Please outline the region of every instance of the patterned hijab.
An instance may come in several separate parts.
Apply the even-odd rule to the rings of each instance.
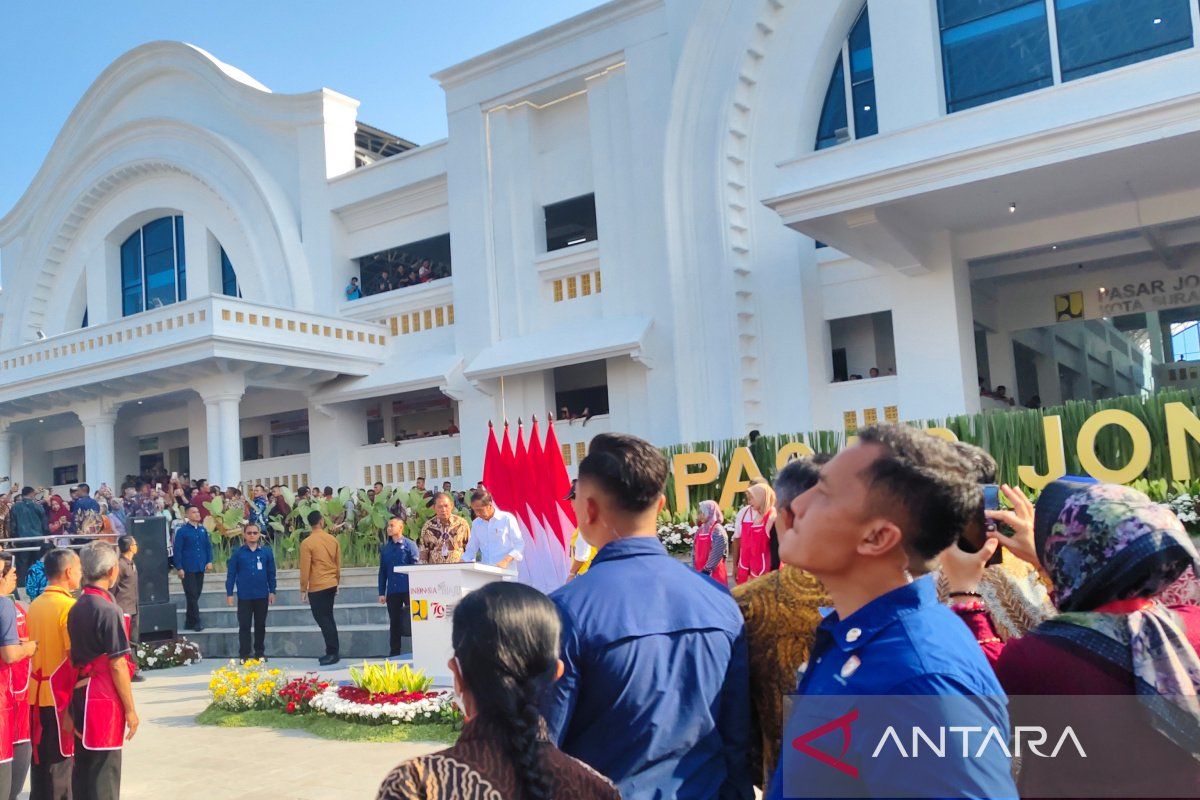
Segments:
[[[1129,673],[1155,728],[1200,761],[1200,660],[1176,614],[1157,601],[1137,607],[1097,610],[1111,603],[1153,598],[1198,562],[1197,552],[1180,521],[1167,507],[1153,503],[1145,494],[1127,487],[1108,484],[1083,484],[1059,481],[1046,487],[1037,504],[1035,530],[1040,558],[1054,585],[1060,615],[1038,626],[1038,633],[1068,641]]]
[[[723,514],[718,503],[712,500],[705,500],[700,502],[698,509],[700,516],[701,527],[720,524],[724,522]]]

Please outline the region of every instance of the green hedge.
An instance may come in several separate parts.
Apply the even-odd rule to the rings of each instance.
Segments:
[[[1164,405],[1171,402],[1181,402],[1195,413],[1200,405],[1200,389],[1162,391],[1146,396],[1129,396],[1093,401],[1074,401],[1040,410],[1020,409],[915,421],[911,423],[923,427],[942,427],[953,431],[960,440],[981,446],[995,457],[999,466],[999,481],[1015,485],[1018,481],[1017,468],[1029,464],[1042,473],[1047,469],[1043,416],[1060,416],[1062,424],[1068,474],[1080,474],[1082,470],[1076,451],[1077,436],[1084,422],[1100,410],[1117,409],[1131,413],[1145,424],[1154,444],[1150,463],[1142,478],[1172,480],[1168,449]],[[804,442],[816,452],[833,453],[842,447],[847,437],[844,432],[819,431],[810,433],[763,435],[750,445],[746,439],[731,439],[693,443],[662,448],[669,461],[675,454],[687,452],[712,452],[721,464],[719,479],[711,485],[689,487],[692,507],[702,500],[719,498],[732,453],[738,447],[749,446],[760,469],[768,480],[774,477],[776,456],[781,447],[792,442]],[[1109,467],[1121,466],[1128,461],[1132,443],[1126,431],[1109,425],[1096,437],[1096,454]],[[1188,439],[1189,456],[1194,464],[1200,463],[1200,444]],[[670,510],[675,513],[674,475],[668,478],[667,495]]]

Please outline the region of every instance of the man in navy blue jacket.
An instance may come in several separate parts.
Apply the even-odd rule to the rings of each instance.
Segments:
[[[175,536],[173,547],[173,560],[185,593],[186,610],[184,627],[198,632],[204,629],[200,622],[199,603],[205,573],[212,571],[213,551],[208,531],[200,523],[200,510],[193,506],[188,509],[187,514],[188,522],[179,528]]]
[[[402,637],[411,637],[411,625],[408,574],[398,571],[399,567],[410,566],[418,563],[418,550],[416,544],[404,536],[404,519],[395,515],[388,523],[387,532],[389,539],[382,547],[378,579],[379,603],[387,605],[390,625],[389,657],[401,655],[403,651]]]
[[[664,503],[663,490],[669,470],[665,459],[653,445],[631,436],[605,433],[593,438],[587,457],[579,464],[574,504],[581,537],[599,550],[588,571],[551,594],[562,618],[562,675],[543,706],[551,738],[566,753],[585,762],[617,784],[623,798],[634,800],[671,797],[680,800],[750,800],[753,796],[749,768],[750,705],[748,695],[748,663],[743,618],[728,590],[672,558],[656,536],[656,519]]]
[[[276,587],[276,568],[273,552],[269,547],[260,545],[261,530],[251,522],[243,530],[243,545],[231,554],[228,562],[226,581],[227,605],[233,606],[235,591],[237,596],[237,616],[239,628],[239,656],[243,661],[251,657],[251,641],[250,630],[252,620],[254,625],[253,657],[260,659],[265,655],[265,628],[269,605],[274,603]]]

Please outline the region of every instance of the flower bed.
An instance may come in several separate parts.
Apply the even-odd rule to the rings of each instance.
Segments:
[[[393,663],[367,664],[351,669],[352,685],[335,685],[314,673],[307,673],[302,676],[285,676],[280,669],[266,669],[261,661],[251,660],[240,664],[234,661],[212,673],[209,686],[212,697],[212,708],[233,712],[268,711],[281,717],[292,717],[310,714],[362,725],[436,725],[447,731],[461,727],[462,717],[451,692],[428,690],[432,680],[407,666],[399,667]]]
[[[339,718],[369,724],[432,723],[436,722],[455,723],[461,721],[461,716],[450,692],[408,692],[373,694],[356,686],[330,686],[311,700],[311,708]]]
[[[691,553],[698,527],[685,522],[660,522],[657,529],[657,535],[669,553],[677,555],[686,555]],[[735,529],[732,523],[725,523],[724,528],[728,537],[732,538]]]
[[[168,641],[152,643],[139,643],[134,646],[134,657],[139,670],[156,670],[198,663],[202,657],[199,646],[182,636]]]

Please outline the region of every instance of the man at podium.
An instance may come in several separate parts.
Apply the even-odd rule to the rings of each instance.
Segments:
[[[505,569],[515,568],[514,563],[523,560],[524,541],[515,516],[510,513],[496,509],[492,495],[485,490],[476,489],[471,496],[470,505],[476,516],[471,525],[470,538],[463,556],[464,561],[479,561]]]
[[[434,499],[435,516],[425,523],[422,529],[419,545],[421,564],[451,564],[461,562],[470,537],[470,528],[466,520],[453,513],[453,500],[447,493],[438,493]]]

